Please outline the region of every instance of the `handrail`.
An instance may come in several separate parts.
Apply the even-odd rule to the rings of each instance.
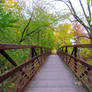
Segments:
[[[83,60],[82,60],[77,57],[75,57],[67,53],[61,52],[64,54],[76,60],[77,61],[78,61],[83,65],[84,65],[90,69],[92,69],[92,65],[91,65],[87,63]]]
[[[4,56],[14,67],[14,68],[5,73],[0,75],[0,92],[22,92],[26,86],[29,82],[33,78],[40,67],[44,62],[46,58],[50,53],[51,52],[49,48],[35,45],[24,45],[8,44],[0,44],[0,54]],[[11,58],[5,50],[10,50],[15,49],[13,50],[20,49],[26,49],[29,48],[29,52],[25,62],[23,64],[19,65],[16,64],[16,61]],[[36,51],[37,50],[39,51]],[[4,91],[5,90],[7,91]]]
[[[92,91],[92,65],[87,63],[80,55],[80,51],[84,49],[84,48],[92,48],[92,44],[76,44],[74,45],[68,45],[60,47],[57,52],[59,56],[63,58],[63,59],[66,63],[72,70],[81,82],[87,87],[89,91]],[[70,49],[70,50],[67,49],[71,48]],[[89,49],[91,50],[92,50],[92,49]]]
[[[87,48],[92,48],[92,44],[76,44],[74,45],[69,45],[60,47],[60,48],[67,47],[74,47]]]
[[[26,44],[28,45],[22,45],[12,44],[8,44],[2,43],[4,44],[0,44],[0,49],[17,49],[30,48],[48,48],[46,47],[36,45],[32,45]]]

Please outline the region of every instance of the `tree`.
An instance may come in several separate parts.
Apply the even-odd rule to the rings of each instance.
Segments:
[[[72,0],[59,0],[57,1],[61,1],[65,3],[65,6],[66,4],[74,18],[81,24],[83,25],[87,32],[89,36],[90,42],[91,44],[92,42],[92,19],[91,6],[90,7],[91,0],[85,0],[85,3],[87,7],[87,8],[86,10],[84,4],[83,6],[83,1],[81,0],[79,0],[80,6],[82,10],[83,14],[81,17],[78,13],[77,13],[75,8],[74,7],[72,2],[70,1]],[[77,10],[78,10],[78,9],[77,8]],[[79,8],[79,10],[80,10],[80,9]]]
[[[74,40],[76,44],[80,43],[83,44],[81,43],[85,44],[83,43],[89,43],[89,37],[87,33],[85,32],[84,28],[78,21],[74,21],[72,25],[74,32],[73,30],[74,34]]]
[[[55,40],[56,49],[57,48],[59,48],[64,45],[68,45],[72,44],[72,40],[71,42],[73,36],[72,27],[71,29],[71,24],[62,24],[55,27],[55,29],[56,29],[54,33],[55,38],[54,36]]]
[[[39,7],[39,4],[32,9],[32,12],[29,7],[28,9],[29,10],[24,13],[25,9],[22,3],[20,2],[16,2],[17,0],[3,0],[1,1],[0,2],[0,43],[4,43],[19,44],[19,41],[22,44],[28,44],[44,46],[51,48],[53,48],[54,44],[54,36],[53,38],[54,24],[55,26],[57,22],[57,18],[54,15],[47,12],[47,8],[46,10],[43,6],[40,5]],[[23,63],[25,60],[29,51],[29,49],[21,50],[8,50],[6,51],[12,59],[14,59],[18,65]],[[1,70],[1,65],[3,70],[5,70],[15,67],[10,64],[9,63],[5,58],[0,55],[0,59],[2,59],[0,63],[0,68]],[[16,3],[17,4],[15,8],[15,1]],[[17,6],[20,5],[20,7]]]
[[[38,5],[33,7],[31,12],[30,13],[30,9],[28,14],[29,18],[28,16],[26,24],[24,28],[21,32],[21,36],[19,42],[19,43],[23,43],[28,40],[31,40],[27,42],[34,42],[34,44],[37,43],[36,45],[40,44],[39,43],[41,39],[42,42],[40,43],[43,43],[44,42],[44,45],[47,43],[45,42],[44,41],[46,41],[47,37],[46,39],[45,36],[41,38],[41,36],[44,35],[48,34],[48,36],[47,36],[49,39],[50,41],[51,36],[51,34],[54,32],[51,30],[54,30],[54,27],[52,26],[56,25],[56,24],[58,20],[55,15],[51,14],[46,11],[48,11],[47,8],[45,8],[41,5],[36,4]],[[48,37],[49,35],[50,37]],[[48,46],[50,46],[49,44]],[[42,35],[41,34],[42,32]],[[33,39],[35,40],[32,40]]]

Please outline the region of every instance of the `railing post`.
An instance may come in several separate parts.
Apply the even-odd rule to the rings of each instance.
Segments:
[[[74,47],[71,53],[72,56],[74,52]],[[70,56],[68,63],[69,64],[71,60],[71,58]]]
[[[51,53],[47,51],[49,51],[46,47],[46,57]]]
[[[41,47],[40,52],[40,54],[43,54],[43,51]],[[41,55],[41,65],[43,61],[43,57]]]
[[[46,48],[44,48],[44,53],[46,53]],[[46,55],[42,56],[44,57],[44,61],[45,61]]]
[[[65,48],[65,53],[68,53],[67,46]],[[65,58],[66,58],[65,61],[66,59],[66,64],[67,62],[67,54]]]
[[[31,52],[32,58],[35,56],[34,49],[35,48],[31,48]],[[32,72],[34,72],[34,61],[33,59],[32,65]]]
[[[62,48],[62,53],[64,50],[64,48]]]
[[[65,50],[66,54],[68,52],[67,47],[66,45]]]
[[[46,53],[46,48],[44,48],[44,53]],[[43,56],[46,57],[46,54]]]
[[[61,53],[64,52],[64,48],[62,48],[64,47],[60,48],[58,53],[61,57],[63,55],[64,58],[64,54]]]
[[[77,72],[77,62],[78,61],[74,60],[74,71]],[[74,47],[74,56],[77,57],[77,47]]]

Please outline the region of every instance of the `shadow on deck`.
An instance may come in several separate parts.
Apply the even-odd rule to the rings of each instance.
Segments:
[[[74,74],[71,71],[62,61],[58,55],[50,55],[47,60],[44,64],[40,69],[34,78],[26,88],[24,92],[88,92],[86,88],[79,82],[78,81]]]

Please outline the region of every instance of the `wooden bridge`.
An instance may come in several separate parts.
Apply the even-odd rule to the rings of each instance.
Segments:
[[[92,49],[92,44],[73,45],[65,46],[62,47],[57,50],[57,55],[51,55],[51,50],[48,48],[39,46],[31,45],[24,45],[6,44],[0,44],[0,52],[13,66],[14,64],[14,68],[5,73],[0,75],[0,92],[52,92],[50,91],[55,92],[92,92],[92,65],[91,65],[87,63],[82,59],[80,59],[78,51],[78,49],[83,50],[81,49],[88,48]],[[6,50],[26,49],[29,48],[29,52],[26,60],[25,63],[21,64],[22,65],[17,65],[15,61],[7,54]],[[73,52],[70,52],[71,51]]]

